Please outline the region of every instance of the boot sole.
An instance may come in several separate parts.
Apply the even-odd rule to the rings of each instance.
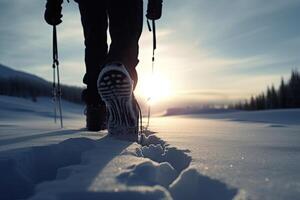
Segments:
[[[117,66],[113,65],[108,65],[100,72],[97,84],[98,84],[98,92],[102,99],[106,104],[109,113],[108,124],[108,132],[113,135],[133,134],[137,134],[137,118],[134,111],[133,104],[133,94],[132,96],[133,88],[133,82],[124,66],[120,64]]]

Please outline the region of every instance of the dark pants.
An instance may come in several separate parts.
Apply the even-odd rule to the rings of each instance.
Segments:
[[[134,81],[136,86],[137,80],[137,73],[135,68],[138,63],[138,41],[142,32],[143,20],[143,0],[77,0],[79,6],[84,33],[85,41],[85,53],[86,73],[83,82],[87,85],[87,89],[83,93],[83,100],[88,104],[94,104],[103,103],[97,91],[97,81],[99,73],[105,64],[109,62],[121,62],[126,68]],[[107,38],[107,30],[108,26],[111,39],[111,43],[108,51]]]

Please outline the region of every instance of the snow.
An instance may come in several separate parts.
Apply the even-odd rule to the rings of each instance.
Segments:
[[[230,188],[225,184],[217,180],[214,180],[206,176],[199,174],[197,170],[192,168],[190,168],[184,171],[183,171],[181,175],[170,185],[170,191],[174,199],[220,199],[227,200],[234,199],[239,199],[239,198],[243,199],[245,198],[243,194],[236,194],[240,191],[234,188]]]
[[[175,146],[179,149],[189,149],[192,160],[189,166],[197,170],[200,175],[204,175],[214,180],[219,180],[227,185],[239,189],[239,195],[241,192],[253,199],[268,199],[272,200],[291,199],[298,199],[300,195],[300,127],[299,119],[300,109],[291,109],[289,110],[279,110],[260,112],[247,112],[219,114],[205,115],[195,115],[152,118],[151,123],[151,130],[157,132],[156,136],[167,142],[170,146]],[[205,184],[209,184],[208,180]]]
[[[73,139],[68,139],[56,145],[32,147],[13,151],[6,152],[1,154],[0,163],[0,177],[2,177],[0,181],[1,189],[1,194],[5,193],[12,199],[25,195],[30,195],[33,191],[35,184],[41,181],[54,179],[56,176],[57,170],[65,166],[81,163],[81,154],[94,146],[94,141],[89,139],[81,138],[75,138]],[[19,191],[14,188],[20,189],[23,188]]]
[[[244,122],[242,121],[249,122],[256,122],[269,123],[276,124],[272,126],[279,126],[284,127],[284,125],[299,125],[300,123],[300,109],[279,109],[275,110],[255,111],[247,111],[231,112],[227,112],[215,114],[202,114],[196,115],[193,117],[198,117],[216,119],[227,119],[235,121]]]
[[[138,146],[136,143],[132,144],[131,142],[117,141],[109,137],[96,141],[96,147],[82,155],[82,161],[81,165],[69,166],[67,176],[65,174],[65,168],[62,172],[59,170],[58,174],[65,179],[58,179],[39,184],[36,188],[36,194],[30,199],[60,199],[60,194],[67,194],[71,200],[75,195],[80,199],[77,195],[80,193],[82,199],[86,199],[89,195],[89,193],[95,193],[95,198],[99,198],[103,195],[110,193],[122,192],[125,197],[128,195],[128,200],[131,195],[141,196],[143,194],[147,200],[147,198],[156,197],[167,198],[169,195],[167,191],[163,188],[158,186],[154,188],[146,185],[130,186],[127,184],[123,184],[122,181],[118,181],[118,175],[129,170],[133,165],[137,165],[145,162],[145,158],[138,157],[124,152],[131,151],[133,154]]]
[[[159,163],[160,164],[149,161],[146,161],[134,167],[133,170],[128,171],[123,173],[118,176],[119,180],[125,182],[130,185],[159,185],[163,186],[167,188],[175,179],[177,177],[177,173],[175,170],[169,163],[165,162]]]
[[[299,115],[299,110],[260,112],[253,112],[249,115],[229,113],[223,114],[213,114],[208,117],[203,115],[198,116],[160,117],[151,119],[151,132],[146,132],[141,144],[121,140],[111,137],[104,131],[95,133],[86,131],[84,125],[83,106],[63,101],[65,127],[60,129],[58,124],[53,124],[52,103],[49,98],[39,98],[36,103],[29,100],[12,97],[0,96],[0,199],[30,199],[34,200],[75,199],[215,199],[296,199],[300,193],[300,176],[299,172],[300,162],[299,150],[300,138],[299,134],[300,126],[294,117]],[[281,114],[285,121],[273,116]],[[253,120],[259,118],[261,122],[256,124]]]

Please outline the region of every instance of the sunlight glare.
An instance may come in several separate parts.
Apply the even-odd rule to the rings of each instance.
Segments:
[[[141,87],[142,91],[141,90],[142,95],[146,98],[148,103],[151,104],[153,104],[164,99],[168,98],[171,94],[171,90],[169,80],[162,76],[157,74],[154,74],[154,75],[146,79]]]

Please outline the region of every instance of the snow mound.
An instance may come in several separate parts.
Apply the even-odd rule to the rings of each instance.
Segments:
[[[93,140],[85,138],[72,138],[55,145],[32,147],[13,151],[3,152],[0,156],[0,189],[1,199],[14,199],[25,198],[32,194],[34,189],[34,186],[39,183],[46,180],[51,180],[56,178],[57,170],[62,167],[77,164],[81,162],[81,157],[82,153],[92,148],[95,143]],[[59,174],[60,177],[65,177],[66,175]]]
[[[162,162],[163,160],[164,149],[163,148],[160,144],[156,145],[152,144],[148,146],[144,146],[141,148],[141,152],[143,156],[144,157],[145,157],[157,162]]]
[[[165,141],[164,141],[158,137],[154,134],[148,135],[150,136],[145,136],[145,134],[142,135],[142,140],[141,144],[144,146],[154,145],[158,145],[159,144],[163,146],[165,145]]]
[[[178,149],[174,147],[168,148],[170,147],[164,147],[160,144],[154,145],[152,144],[148,146],[144,146],[141,148],[141,152],[142,156],[150,159],[160,163],[161,162],[167,162],[171,164],[176,170],[178,172],[179,172],[188,167],[191,161],[191,157],[188,155],[182,150],[178,150]]]
[[[166,149],[164,155],[163,153],[164,161],[168,162],[179,172],[188,167],[192,159],[191,156],[187,155],[185,152],[174,147],[172,147]]]
[[[163,186],[167,188],[173,181],[177,177],[177,173],[173,167],[168,163],[166,162],[160,163],[156,163],[149,161],[140,164],[136,166],[132,170],[123,173],[118,176],[119,179],[124,182],[131,185],[148,185],[150,186],[159,185]]]
[[[128,184],[139,185],[137,184],[154,185],[158,184],[168,189],[173,199],[209,199],[213,200],[246,199],[246,195],[236,188],[231,188],[221,181],[212,179],[208,176],[202,175],[194,168],[189,168],[192,158],[187,154],[188,150],[180,150],[174,147],[167,147],[166,143],[156,136],[149,135],[153,137],[145,137],[146,139],[143,144],[146,145],[138,148],[136,154],[150,159],[161,164],[156,164],[152,162],[144,162],[127,172],[120,175],[119,177],[122,181],[126,180]]]
[[[35,188],[35,193],[30,199],[36,200],[43,199],[55,200],[68,199],[132,199],[172,199],[166,188],[157,184],[152,185],[146,184],[133,184],[134,179],[127,177],[125,172],[130,172],[139,174],[140,166],[145,165],[144,163],[151,162],[150,160],[136,156],[134,153],[139,145],[135,143],[117,140],[111,137],[105,137],[95,142],[94,148],[82,154],[81,162],[80,164],[67,166],[59,169],[55,180],[48,181],[38,184]],[[153,169],[160,168],[157,172],[157,177],[163,178],[167,168],[162,164],[159,168],[157,163],[153,165]],[[142,181],[143,175],[140,180]]]
[[[192,168],[190,168],[183,171],[180,175],[170,186],[169,192],[171,192],[172,196],[175,200],[184,199],[200,199],[221,200],[219,199],[226,200],[230,200],[234,198],[238,194],[238,190],[234,188],[228,188],[227,185],[217,180],[212,179],[206,176],[199,174],[197,170]]]

